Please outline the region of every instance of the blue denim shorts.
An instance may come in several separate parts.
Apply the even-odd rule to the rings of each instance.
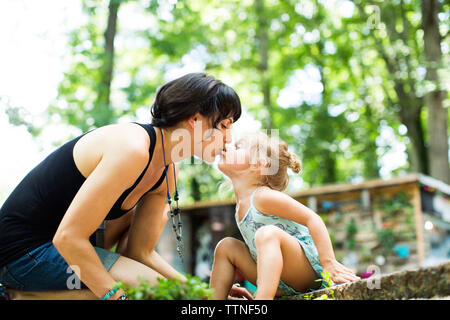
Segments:
[[[8,288],[26,291],[43,291],[56,290],[83,289],[88,288],[80,280],[54,246],[52,242],[47,242],[16,260],[0,268],[0,282]],[[93,247],[108,272],[121,255],[117,253],[97,247]]]

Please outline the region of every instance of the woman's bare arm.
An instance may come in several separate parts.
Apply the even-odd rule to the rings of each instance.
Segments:
[[[121,194],[134,183],[144,169],[148,161],[148,145],[137,140],[129,141],[123,136],[122,140],[111,142],[111,146],[104,146],[104,151],[96,167],[87,178],[77,193],[64,216],[53,239],[54,245],[69,265],[78,266],[74,270],[80,270],[78,275],[94,294],[100,297],[109,291],[114,285],[115,281],[103,266],[93,247],[89,241],[89,237],[97,229]]]
[[[167,203],[167,188],[165,180],[156,190],[150,193],[142,199],[136,208],[136,212],[131,225],[129,235],[126,255],[130,258],[140,262],[150,267],[165,277],[171,279],[177,278],[182,280],[186,280],[185,276],[180,273],[176,270],[168,263],[155,251],[155,247],[159,239],[168,220],[169,205]],[[167,177],[169,182],[169,191],[172,196],[174,189],[173,164],[168,167]],[[178,172],[177,165],[175,170]]]

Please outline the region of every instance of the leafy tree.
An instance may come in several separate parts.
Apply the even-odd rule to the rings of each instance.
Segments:
[[[390,148],[380,144],[379,139],[384,127],[391,127],[399,140],[408,147],[409,162],[403,169],[426,173],[448,182],[448,113],[445,107],[447,92],[441,77],[448,59],[442,52],[449,31],[439,13],[448,11],[448,3],[435,0],[362,1],[278,0],[165,1],[83,0],[83,10],[88,22],[69,34],[71,63],[58,89],[59,97],[49,108],[49,115],[61,122],[80,128],[83,132],[106,124],[134,119],[137,115],[150,118],[149,109],[159,86],[184,72],[205,71],[230,84],[240,95],[244,109],[262,124],[263,129],[279,129],[280,136],[301,157],[303,164],[302,177],[307,186],[346,181],[356,178],[370,179],[380,176],[380,159]],[[181,163],[180,177],[185,199],[189,202],[217,198],[217,187],[225,179],[210,164],[192,165],[192,159]],[[27,125],[30,132],[38,136],[40,129],[30,123],[19,108],[7,107],[11,123]],[[120,12],[129,12],[131,7],[135,16],[145,22],[145,26],[134,24],[130,30],[120,26],[126,22]]]
[[[354,1],[362,18],[366,21],[371,18],[366,12],[366,4],[376,11],[377,24],[373,29],[368,31],[362,46],[377,48],[377,57],[383,60],[386,70],[379,69],[378,73],[382,75],[386,104],[396,112],[399,121],[407,127],[409,137],[412,143],[410,153],[413,170],[430,174],[430,162],[437,163],[443,174],[434,177],[448,181],[449,176],[448,165],[447,122],[448,114],[442,107],[442,97],[447,94],[437,85],[437,98],[435,105],[431,105],[425,101],[425,96],[430,97],[431,93],[427,94],[429,84],[423,77],[424,73],[435,82],[439,80],[436,77],[436,70],[429,72],[425,59],[424,48],[432,46],[436,48],[436,41],[440,42],[437,19],[438,5],[437,1],[433,2],[432,9],[426,10],[433,23],[427,30],[435,35],[427,38],[433,38],[435,42],[425,47],[422,30],[425,14],[420,18],[421,7],[419,1],[379,2],[368,2]],[[429,120],[428,127],[424,127],[424,109],[426,105],[429,117],[430,107],[434,120]],[[432,60],[440,61],[439,51],[434,49]],[[430,144],[434,145],[432,153],[427,149]],[[440,120],[435,120],[437,114]],[[430,138],[435,136],[432,143]],[[442,147],[447,151],[442,152]]]
[[[69,34],[69,42],[73,50],[71,58],[72,64],[69,70],[64,73],[64,78],[61,82],[58,89],[58,98],[55,104],[51,105],[49,109],[49,115],[58,114],[62,122],[78,127],[84,132],[91,129],[115,122],[119,114],[113,107],[111,101],[111,86],[113,78],[115,55],[114,41],[116,36],[117,29],[118,11],[123,0],[110,0],[107,8],[103,6],[102,1],[92,0],[83,2],[83,10],[87,17],[87,23]],[[107,18],[106,27],[102,24],[105,14]]]

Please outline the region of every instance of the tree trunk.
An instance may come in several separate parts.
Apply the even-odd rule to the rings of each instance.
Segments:
[[[430,166],[430,175],[446,183],[450,183],[450,173],[448,153],[449,148],[447,131],[448,129],[447,122],[448,116],[447,111],[443,106],[443,101],[446,95],[440,84],[437,70],[441,62],[442,53],[441,52],[441,36],[439,32],[439,23],[438,19],[439,5],[438,0],[422,0],[422,27],[424,31],[424,41],[425,55],[427,62],[427,68],[426,79],[434,84],[435,89],[428,93],[425,98],[428,112],[428,138],[429,144],[428,151]]]
[[[377,150],[376,139],[372,139],[369,134],[365,142],[365,155],[361,157],[365,158],[363,170],[363,174],[366,179],[380,178],[379,170]],[[369,104],[365,104],[364,117],[368,127],[368,133],[377,132],[378,123],[374,122],[374,117],[372,112],[372,108]]]
[[[110,0],[109,5],[109,10],[107,26],[104,35],[105,43],[102,72],[98,92],[96,104],[97,113],[96,116],[96,126],[102,126],[107,124],[111,121],[112,113],[110,110],[110,97],[114,63],[114,41],[116,33],[118,12],[121,1],[115,0]]]
[[[412,149],[409,155],[411,156],[410,163],[413,171],[428,174],[429,172],[429,162],[427,150],[424,137],[424,130],[421,118],[422,107],[418,106],[415,106],[413,100],[409,103],[405,100],[400,100],[400,109],[398,113],[401,122],[406,126],[408,131],[407,133],[412,145]],[[396,89],[398,95],[398,90]]]
[[[405,87],[409,86],[408,80],[403,80],[398,78],[394,78],[393,81],[399,107],[398,114],[399,120],[408,128],[408,137],[410,138],[412,145],[412,156],[411,163],[413,171],[417,171],[425,174],[429,174],[429,161],[424,136],[424,132],[421,118],[422,104],[422,100],[414,94],[414,91],[410,90],[406,91]],[[384,50],[381,54],[386,64],[388,70],[391,75],[396,74],[399,70],[397,61],[392,61]]]
[[[272,129],[273,124],[272,121],[271,96],[270,95],[271,88],[270,87],[270,81],[268,73],[269,46],[268,31],[268,20],[266,16],[265,9],[264,0],[255,0],[255,10],[257,17],[257,41],[256,46],[259,50],[260,62],[258,66],[258,70],[260,74],[260,83],[261,89],[263,96],[263,104],[267,111],[266,118],[264,121],[266,131]]]
[[[378,160],[376,138],[377,135],[373,137],[372,134],[378,132],[379,121],[374,115],[372,111],[372,107],[369,103],[365,103],[363,116],[365,121],[368,135],[364,140],[365,150],[364,155],[360,155],[363,160],[363,175],[365,179],[380,178]],[[358,60],[361,72],[362,79],[366,79],[367,76],[366,71],[366,67],[363,62],[362,56],[358,54]],[[366,85],[361,88],[363,89],[362,96],[366,96],[369,94]]]

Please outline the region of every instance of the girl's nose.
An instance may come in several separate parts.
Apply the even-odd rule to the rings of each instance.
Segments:
[[[225,151],[229,151],[230,149],[234,149],[234,144],[230,143],[226,144],[225,143],[224,149]]]

